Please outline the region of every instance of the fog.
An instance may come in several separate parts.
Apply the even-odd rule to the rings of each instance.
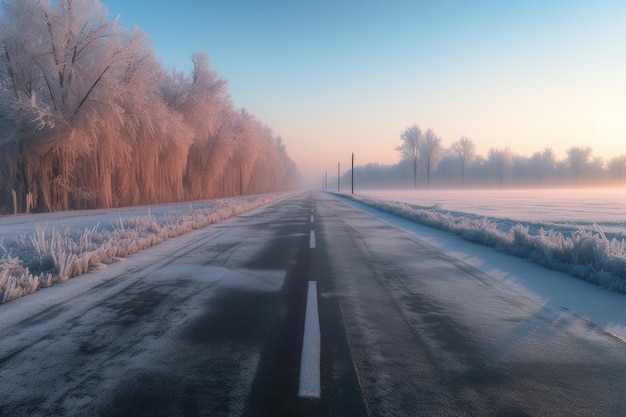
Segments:
[[[508,147],[490,149],[487,155],[476,154],[476,147],[472,139],[463,137],[448,147],[443,146],[441,138],[430,129],[423,132],[416,124],[404,130],[400,136],[400,145],[395,148],[399,153],[401,158],[400,163],[388,165],[373,163],[354,166],[354,188],[514,188],[518,187],[535,188],[610,186],[618,186],[626,184],[626,155],[619,155],[606,160],[595,156],[592,147],[568,147],[565,158],[558,158],[552,148],[545,148],[527,156],[520,155]],[[341,171],[341,189],[352,189],[352,169]],[[337,176],[328,180],[329,188],[337,188]]]

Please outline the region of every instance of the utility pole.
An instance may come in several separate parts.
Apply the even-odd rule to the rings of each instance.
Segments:
[[[338,192],[340,192],[340,162],[338,162],[338,177],[337,182]]]
[[[354,194],[354,153],[352,153],[352,157],[351,162],[352,162],[351,175],[351,194]]]
[[[327,190],[327,185],[328,187],[327,180],[327,170],[325,170],[324,188],[324,190]]]

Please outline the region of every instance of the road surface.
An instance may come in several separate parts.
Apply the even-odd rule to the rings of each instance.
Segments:
[[[626,344],[574,312],[515,291],[514,287],[434,248],[412,234],[396,229],[325,193],[313,192],[299,195],[159,245],[102,270],[0,306],[0,416],[14,416],[512,416],[626,416]]]

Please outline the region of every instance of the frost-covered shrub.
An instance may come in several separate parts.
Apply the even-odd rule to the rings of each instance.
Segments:
[[[30,236],[24,235],[5,237],[0,242],[0,254],[4,253],[0,263],[0,299],[4,302],[10,301],[51,285],[57,282],[63,282],[92,270],[102,268],[111,263],[180,235],[209,225],[287,197],[291,193],[273,193],[269,194],[211,201],[204,207],[194,208],[190,205],[188,210],[175,212],[160,216],[154,216],[150,211],[144,216],[120,217],[113,221],[110,228],[100,228],[97,224],[93,228],[81,229],[68,227],[61,231],[47,225],[37,225],[34,233]]]
[[[511,243],[508,235],[499,231],[496,224],[490,222],[485,218],[480,219],[471,219],[467,221],[465,228],[458,228],[461,230],[456,230],[463,238],[469,241],[491,247],[500,249],[506,247]]]
[[[28,268],[24,268],[21,264],[18,258],[12,257],[5,257],[0,262],[0,299],[2,303],[8,302],[29,294],[35,292],[40,285],[40,279],[32,275]],[[44,283],[49,283],[50,275],[40,277]]]
[[[537,251],[537,246],[529,232],[529,227],[518,224],[512,227],[509,232],[509,237],[511,240],[510,253],[516,256],[527,258],[536,259],[538,258]]]

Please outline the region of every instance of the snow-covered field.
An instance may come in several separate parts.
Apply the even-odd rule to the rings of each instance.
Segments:
[[[436,208],[440,211],[491,218],[503,228],[518,223],[563,230],[598,225],[607,233],[626,238],[626,188],[603,188],[585,189],[538,189],[492,190],[379,190],[359,191],[358,194],[376,197],[386,200],[398,201],[425,208]]]
[[[620,292],[626,292],[626,188],[602,189],[524,190],[396,190],[364,191],[349,197],[384,211],[433,227],[455,233],[470,241],[494,247],[503,252],[530,259],[544,266],[561,271]]]
[[[169,239],[287,197],[292,193],[274,193],[215,200],[100,210],[89,210],[0,217],[0,303],[5,303],[38,290],[83,274],[91,270],[104,268],[108,264],[121,260],[130,255]]]

